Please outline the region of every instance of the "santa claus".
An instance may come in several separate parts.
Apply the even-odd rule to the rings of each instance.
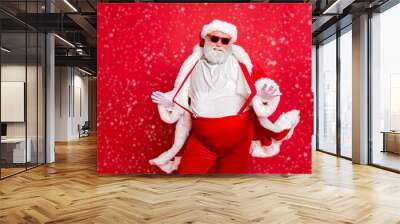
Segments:
[[[280,151],[281,143],[292,136],[294,129],[299,121],[299,110],[294,110],[281,114],[276,122],[271,122],[268,118],[276,109],[280,100],[281,93],[277,84],[266,76],[260,69],[255,69],[247,53],[239,46],[234,44],[237,39],[237,28],[232,24],[219,20],[213,20],[210,24],[204,25],[201,33],[200,43],[194,47],[193,53],[187,58],[181,67],[172,90],[166,93],[158,91],[153,92],[152,97],[153,102],[157,104],[161,119],[166,122],[171,124],[176,122],[175,137],[173,146],[163,153],[149,162],[167,173],[176,172],[183,174],[228,173],[247,173],[251,164],[251,156],[264,158],[277,155]],[[181,156],[176,156],[182,148]]]

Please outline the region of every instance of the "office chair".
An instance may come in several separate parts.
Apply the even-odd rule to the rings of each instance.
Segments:
[[[84,125],[81,127],[79,127],[81,125],[78,125],[79,132],[79,138],[82,137],[87,137],[89,134],[90,124],[89,126],[89,121],[85,121]]]

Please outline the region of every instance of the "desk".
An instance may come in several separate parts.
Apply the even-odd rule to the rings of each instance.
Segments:
[[[1,150],[2,150],[1,154],[2,158],[6,160],[6,163],[20,163],[31,162],[31,145],[32,143],[30,138],[27,138],[27,149],[25,153],[25,138],[7,138],[5,139],[1,139]]]
[[[385,131],[380,133],[383,133],[383,151],[381,152],[390,152],[400,154],[400,131]]]

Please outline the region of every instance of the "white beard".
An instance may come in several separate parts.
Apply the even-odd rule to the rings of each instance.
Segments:
[[[221,48],[223,47],[214,46],[210,45],[207,40],[205,43],[205,45],[203,51],[205,57],[208,62],[212,64],[222,64],[227,60],[228,56],[232,54],[232,48],[230,47],[226,48],[228,49]]]

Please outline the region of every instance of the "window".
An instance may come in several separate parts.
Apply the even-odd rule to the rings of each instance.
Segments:
[[[400,5],[397,5],[384,12],[373,16],[371,20],[372,37],[371,56],[372,61],[371,82],[371,97],[370,102],[371,106],[370,117],[371,123],[370,128],[372,145],[371,160],[373,164],[397,170],[400,170],[400,102],[399,98],[400,94],[400,65],[399,61],[400,43],[400,31],[397,24],[400,20]]]
[[[319,45],[318,52],[318,122],[318,149],[324,151],[332,153],[336,153],[336,83],[336,38],[335,36],[321,45]]]
[[[340,40],[340,154],[345,157],[352,158],[352,38],[351,25],[341,33]]]
[[[2,134],[2,138],[0,146],[0,178],[4,178],[11,175],[18,173],[45,163],[45,60],[46,56],[45,49],[45,34],[5,13],[0,12],[0,16],[4,21],[0,25],[0,40],[1,54],[0,61],[1,101],[0,110],[2,115],[1,120]],[[8,7],[14,10],[19,16],[23,16],[27,13],[38,13],[43,12],[44,1],[0,1],[0,7]]]

